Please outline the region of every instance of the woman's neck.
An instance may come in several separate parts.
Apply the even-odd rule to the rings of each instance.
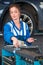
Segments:
[[[14,22],[18,29],[20,29],[20,20],[14,20]]]
[[[16,24],[20,24],[20,20],[18,19],[19,20],[14,20],[15,25]]]

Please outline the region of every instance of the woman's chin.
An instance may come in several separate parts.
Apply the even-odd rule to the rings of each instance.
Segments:
[[[17,18],[12,19],[15,20],[17,20]]]

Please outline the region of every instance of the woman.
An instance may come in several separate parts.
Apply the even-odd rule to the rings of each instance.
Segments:
[[[10,20],[9,22],[5,24],[4,29],[4,39],[8,44],[12,44],[16,47],[19,47],[20,45],[18,41],[19,40],[25,41],[27,45],[28,44],[32,44],[30,43],[34,42],[34,38],[30,38],[30,35],[28,26],[25,22],[21,21],[20,22],[20,17],[21,13],[20,10],[20,6],[17,4],[13,4],[9,6],[9,13],[11,18],[11,22]]]

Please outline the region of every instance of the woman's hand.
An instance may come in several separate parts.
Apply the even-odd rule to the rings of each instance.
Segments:
[[[31,43],[34,42],[34,38],[29,38],[28,37],[27,42]]]
[[[19,47],[19,43],[17,38],[16,37],[12,37],[11,39],[13,42],[14,47],[17,47],[15,48]]]

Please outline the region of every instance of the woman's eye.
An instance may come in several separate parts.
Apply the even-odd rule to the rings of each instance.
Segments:
[[[13,12],[10,12],[11,15]]]
[[[10,12],[11,14],[16,13],[18,12],[16,11],[12,12]]]

